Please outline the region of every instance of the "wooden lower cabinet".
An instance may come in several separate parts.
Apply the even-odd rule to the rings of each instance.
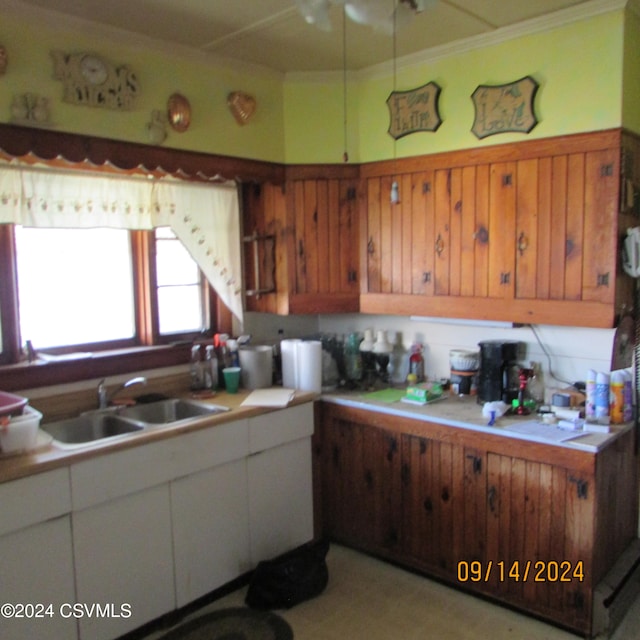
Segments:
[[[599,453],[546,445],[323,402],[320,409],[315,446],[323,534],[339,542],[358,548],[533,614],[589,637],[592,631],[593,589],[636,537],[638,510],[637,473],[633,431],[628,431]]]

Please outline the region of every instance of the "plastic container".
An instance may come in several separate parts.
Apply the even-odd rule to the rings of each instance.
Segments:
[[[624,422],[624,375],[622,371],[617,370],[612,372],[610,384],[610,418],[612,424],[620,424]]]
[[[10,415],[11,416],[17,416],[22,415],[25,408],[28,402],[27,398],[6,392],[0,391],[0,416]]]
[[[26,452],[34,449],[36,445],[39,426],[42,418],[42,414],[32,407],[26,406],[23,411],[22,415],[10,417],[7,424],[0,424],[0,449],[5,453]]]
[[[420,343],[413,343],[410,348],[411,354],[409,358],[409,374],[414,374],[417,378],[418,383],[425,381],[425,371],[423,354],[423,345]]]
[[[596,378],[595,407],[595,416],[596,420],[602,419],[608,417],[610,413],[610,379],[609,375],[598,371]]]
[[[588,419],[595,419],[595,409],[596,387],[596,370],[590,369],[587,373],[586,385],[585,416]]]

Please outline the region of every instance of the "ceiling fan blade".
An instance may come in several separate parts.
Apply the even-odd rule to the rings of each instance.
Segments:
[[[329,17],[329,0],[294,0],[299,11],[307,23],[311,24],[324,31],[331,31],[332,27]]]

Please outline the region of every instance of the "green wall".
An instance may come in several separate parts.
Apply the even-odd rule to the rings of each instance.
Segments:
[[[622,120],[623,126],[640,134],[640,16],[628,10],[625,22],[624,39],[623,91]]]
[[[397,140],[395,152],[398,157],[410,156],[616,127],[621,126],[622,71],[624,12],[616,11],[541,33],[522,37],[482,48],[409,66],[398,64],[396,90],[411,90],[434,80],[442,89],[439,105],[443,123],[436,132],[420,132]],[[335,112],[339,96],[319,93],[311,83],[297,82],[285,90],[286,136],[286,156],[289,163],[303,162],[311,152],[315,161],[332,162],[340,156],[341,142],[337,125],[332,133],[323,117],[328,112]],[[478,84],[500,84],[516,80],[530,74],[540,85],[535,104],[539,123],[529,134],[505,133],[478,140],[471,131],[475,111],[470,97]],[[357,119],[359,131],[357,152],[351,153],[353,160],[372,161],[394,157],[393,138],[387,133],[389,118],[386,100],[393,88],[393,75],[387,75],[357,80]],[[303,142],[313,136],[313,144],[306,148]]]
[[[66,23],[56,23],[54,28],[37,20],[30,20],[3,9],[0,3],[0,42],[7,48],[9,59],[7,73],[0,77],[0,122],[10,122],[10,106],[14,95],[30,92],[49,97],[52,107],[52,122],[56,130],[107,137],[149,144],[146,126],[154,109],[165,109],[168,97],[176,91],[183,93],[189,100],[192,110],[192,124],[185,133],[171,131],[163,146],[283,162],[284,158],[283,84],[281,74],[240,68],[216,63],[196,53],[161,48],[158,43],[101,37]],[[137,75],[140,85],[135,110],[124,112],[68,104],[61,101],[62,87],[60,81],[53,79],[52,48],[71,53],[90,51],[100,54],[116,65],[129,65]],[[247,125],[239,126],[226,107],[227,94],[234,90],[242,90],[258,97],[258,107],[254,119]]]
[[[0,41],[9,51],[8,73],[0,77],[0,121],[9,122],[12,96],[30,91],[49,98],[52,105],[52,122],[56,130],[148,143],[147,125],[153,109],[164,109],[169,95],[177,90],[187,96],[192,106],[192,125],[186,133],[171,132],[164,146],[279,162],[296,163],[341,163],[345,146],[343,73],[283,75],[245,66],[231,65],[174,47],[171,51],[154,42],[126,40],[124,36],[88,31],[77,23],[52,21],[46,14],[26,15],[4,8],[1,0]],[[440,112],[444,122],[436,132],[410,134],[394,143],[387,132],[389,121],[386,100],[394,84],[390,71],[371,70],[348,76],[346,146],[351,163],[401,157],[623,126],[640,131],[640,17],[628,10],[614,10],[543,32],[446,56],[426,58],[410,65],[399,59],[396,83],[397,90],[413,89],[433,80],[441,86]],[[134,111],[124,112],[63,104],[61,83],[52,77],[51,49],[69,52],[93,51],[118,64],[129,64],[138,75],[142,91]],[[470,95],[478,84],[498,84],[512,81],[531,74],[540,84],[535,106],[540,122],[529,134],[506,133],[478,140],[470,131],[475,113]],[[259,105],[254,119],[244,127],[237,125],[225,105],[228,92],[240,89],[256,96]]]

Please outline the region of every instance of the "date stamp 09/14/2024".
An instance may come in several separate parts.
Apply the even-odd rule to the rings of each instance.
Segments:
[[[471,582],[475,583],[495,581],[500,582],[510,581],[515,582],[564,583],[576,581],[583,582],[585,577],[583,561],[572,562],[568,561],[521,561],[515,560],[510,563],[502,561],[489,561],[484,562],[478,561],[460,561],[457,565],[457,580],[462,583]]]

